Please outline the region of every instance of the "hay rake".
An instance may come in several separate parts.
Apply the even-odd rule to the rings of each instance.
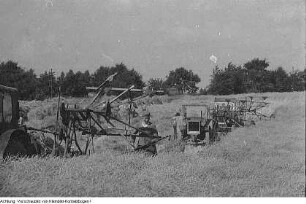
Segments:
[[[133,98],[131,92],[140,91],[142,90],[136,89],[132,86],[126,89],[114,88],[110,88],[110,84],[117,72],[106,79],[97,89],[97,94],[85,108],[79,108],[76,106],[72,106],[62,103],[60,107],[60,114],[62,121],[62,126],[56,134],[55,140],[65,141],[65,147],[64,156],[71,154],[81,154],[79,155],[89,154],[95,151],[94,146],[94,137],[99,136],[115,136],[124,138],[124,139],[134,151],[145,149],[147,145],[153,145],[169,136],[161,137],[163,136],[153,135],[144,129],[136,127],[131,124],[131,120],[134,116],[133,106],[137,100],[147,96],[146,94]],[[123,104],[128,106],[128,116],[126,121],[117,116],[113,111],[116,108]],[[132,138],[136,138],[138,137],[146,137],[151,139],[151,142],[143,146],[134,146]],[[106,101],[99,102],[99,100],[111,90],[120,91],[122,92],[113,98]],[[85,136],[86,137],[85,145],[81,146],[79,141]],[[120,98],[125,95],[127,95],[127,99],[121,101]],[[73,144],[76,146],[76,150],[71,149]],[[114,103],[119,101],[119,103]]]
[[[239,127],[244,126],[249,123],[254,123],[254,121],[247,117],[250,115],[254,116],[260,120],[269,118],[268,116],[261,113],[260,110],[268,105],[269,103],[265,101],[267,97],[256,98],[252,96],[249,96],[244,98],[239,99],[233,98],[215,98],[214,107],[210,110],[213,117],[218,123],[224,126],[230,127],[234,125]]]

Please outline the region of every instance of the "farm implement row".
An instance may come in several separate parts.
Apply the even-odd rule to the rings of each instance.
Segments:
[[[225,135],[230,132],[235,128],[240,127],[255,125],[255,121],[258,120],[270,119],[270,117],[261,113],[262,108],[266,107],[269,103],[265,101],[267,97],[255,98],[251,96],[239,99],[233,98],[215,98],[214,102],[210,105],[202,104],[189,104],[183,105],[182,110],[186,124],[186,131],[184,131],[183,137],[187,144],[196,145],[206,145],[216,141],[220,141],[220,136]]]
[[[21,155],[31,156],[32,155],[49,153],[53,155],[59,155],[57,150],[60,146],[64,152],[60,155],[66,156],[91,154],[95,152],[95,147],[94,143],[96,137],[122,137],[133,151],[147,150],[145,149],[171,136],[160,136],[156,129],[148,127],[139,127],[134,125],[133,119],[138,116],[136,109],[136,102],[141,99],[158,93],[145,90],[135,89],[133,85],[128,88],[114,88],[110,85],[117,73],[110,76],[98,87],[90,87],[89,89],[93,90],[97,93],[90,102],[85,107],[81,107],[61,103],[60,88],[58,99],[58,109],[56,117],[56,125],[51,129],[39,129],[32,127],[18,126],[19,110],[19,104],[17,98],[17,90],[8,87],[0,86],[0,110],[6,110],[1,112],[0,125],[1,129],[0,136],[0,156],[4,158],[8,156]],[[255,122],[252,118],[256,117],[260,119],[269,118],[259,111],[268,104],[265,96],[259,100],[252,97],[247,97],[243,99],[228,99],[216,98],[211,106],[200,104],[187,104],[182,106],[182,120],[184,121],[183,140],[186,144],[197,145],[206,145],[214,142],[220,140],[220,135],[224,135],[236,127],[242,127]],[[36,132],[46,133],[53,135],[52,146],[39,142],[30,135]],[[135,140],[145,137],[146,143],[141,145],[135,144]],[[126,113],[120,116],[120,111]]]

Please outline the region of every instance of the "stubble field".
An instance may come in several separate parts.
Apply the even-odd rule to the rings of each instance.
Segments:
[[[0,196],[25,197],[23,196],[64,197],[74,196],[81,197],[202,197],[228,197],[232,196],[247,197],[263,196],[268,197],[298,197],[305,196],[305,92],[294,92],[292,93],[273,93],[257,94],[268,96],[267,100],[270,104],[265,111],[275,114],[275,119],[258,121],[255,126],[240,128],[236,129],[211,146],[183,150],[179,142],[172,144],[168,141],[161,142],[158,146],[159,154],[154,157],[148,157],[143,154],[129,151],[124,141],[117,138],[96,138],[96,153],[89,156],[82,156],[70,158],[51,157],[45,158],[34,157],[8,161],[0,166]],[[152,119],[161,135],[168,135],[172,133],[170,120],[183,103],[211,103],[215,96],[182,96],[169,99],[161,98],[162,104],[155,104],[147,107],[153,115]],[[41,127],[54,117],[54,110],[49,113],[38,114],[29,113],[29,124]],[[36,108],[42,107],[47,108],[46,104],[39,104]],[[231,97],[241,97],[247,95],[236,95]]]

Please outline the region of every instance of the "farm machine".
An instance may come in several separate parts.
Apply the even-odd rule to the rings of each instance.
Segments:
[[[19,116],[19,112],[18,93],[17,89],[0,85],[0,159],[5,158],[10,155],[12,156],[21,155],[26,156],[30,156],[41,153],[40,152],[39,144],[34,140],[34,138],[29,135],[25,127],[18,124]]]
[[[255,125],[254,117],[260,119],[269,118],[260,112],[260,109],[264,107],[268,104],[265,100],[268,97],[263,97],[260,99],[256,99],[252,96],[251,96],[240,99],[232,98],[215,98],[215,99],[212,105],[196,104],[187,104],[182,106],[183,113],[186,126],[185,128],[186,130],[183,137],[187,144],[196,145],[209,144],[216,141],[219,141],[221,135],[225,135],[229,132],[231,132],[233,128],[246,126],[251,125]]]
[[[184,131],[183,140],[187,141],[187,144],[198,145],[204,144],[208,144],[212,142],[216,139],[217,135],[216,128],[217,123],[211,118],[208,106],[203,104],[186,104],[182,106],[182,111],[184,116],[185,124],[186,131]]]
[[[152,96],[152,92],[142,93],[146,91],[139,89],[134,89],[133,85],[126,89],[124,88],[114,88],[110,86],[111,82],[117,73],[115,73],[108,77],[99,87],[90,89],[95,89],[96,94],[88,105],[83,108],[76,107],[72,107],[66,104],[61,104],[60,113],[62,120],[63,128],[62,128],[58,138],[65,141],[65,151],[64,156],[72,152],[71,147],[74,143],[77,149],[77,154],[89,154],[94,151],[94,136],[106,136],[119,137],[123,138],[130,147],[135,151],[143,150],[152,145],[153,145],[169,136],[159,136],[157,131],[150,128],[139,128],[132,124],[132,119],[139,114],[135,111],[136,101],[147,96]],[[135,138],[139,138],[144,137],[150,140],[146,145],[140,146],[133,145]],[[79,134],[86,137],[86,143],[83,148],[79,144],[77,135]],[[119,111],[123,109],[127,112],[125,115],[120,115]],[[114,95],[111,93],[118,93],[113,97],[108,97]]]

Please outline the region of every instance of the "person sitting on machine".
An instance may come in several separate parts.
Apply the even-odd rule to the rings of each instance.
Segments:
[[[155,155],[157,152],[156,145],[154,142],[154,138],[150,137],[151,136],[158,136],[158,132],[155,125],[150,121],[151,117],[151,113],[146,111],[143,115],[143,120],[138,127],[139,130],[144,131],[142,132],[138,131],[138,129],[134,134],[140,133],[138,135],[142,137],[134,137],[133,140],[135,148],[143,150],[150,155]],[[142,148],[140,148],[144,146],[146,147]]]

